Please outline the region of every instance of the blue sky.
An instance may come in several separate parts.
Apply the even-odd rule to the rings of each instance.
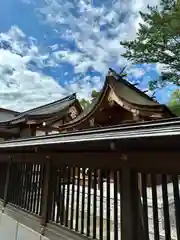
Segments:
[[[126,64],[128,65],[127,71],[130,81],[139,83],[139,88],[146,90],[148,79],[153,79],[157,77],[160,69],[158,65],[141,65],[133,66],[120,56],[124,50],[119,43],[120,41],[134,39],[137,33],[138,25],[141,20],[138,14],[138,10],[145,10],[148,3],[154,4],[158,4],[158,0],[152,0],[151,2],[147,0],[77,0],[8,0],[0,2],[0,103],[1,107],[22,111],[40,105],[56,100],[71,93],[76,92],[79,98],[89,98],[92,89],[100,89],[102,86],[109,67],[112,67],[118,71]],[[174,87],[170,86],[165,90],[157,91],[157,99],[161,102],[166,102],[170,92]]]

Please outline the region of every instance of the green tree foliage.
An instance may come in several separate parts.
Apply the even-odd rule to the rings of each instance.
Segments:
[[[178,89],[176,90],[172,93],[169,101],[168,106],[172,112],[178,116],[180,116],[180,89]]]
[[[80,103],[83,108],[84,109],[88,107],[91,103],[91,101],[83,98],[83,99],[80,100]],[[92,90],[91,96],[92,100],[99,96],[100,92],[96,91],[97,90]]]
[[[83,98],[83,99],[80,100],[80,103],[83,109],[87,108],[89,106],[90,102],[90,101]]]
[[[179,74],[180,70],[180,7],[179,0],[177,2],[174,0],[161,0],[160,7],[155,7],[147,6],[148,10],[148,13],[139,12],[144,22],[140,24],[136,40],[130,41],[126,41],[119,43],[125,47],[126,51],[122,56],[123,56],[134,63],[158,63],[162,64],[166,67],[164,71],[162,71],[162,76],[154,81],[150,82],[150,90],[160,87],[164,86],[168,81],[180,86]]]
[[[91,94],[91,96],[93,99],[99,96],[100,94],[101,93],[95,90],[93,90]]]
[[[84,109],[88,107],[91,103],[91,101],[83,98],[83,99],[80,100],[80,103],[83,108]],[[99,96],[100,92],[96,91],[97,90],[92,90],[91,96],[92,100]]]

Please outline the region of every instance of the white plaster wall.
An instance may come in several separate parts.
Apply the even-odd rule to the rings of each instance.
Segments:
[[[44,131],[37,130],[36,132],[36,136],[42,136],[46,135]]]
[[[45,237],[24,225],[1,212],[0,213],[0,240],[49,240],[49,239]]]
[[[52,131],[48,133],[50,135],[55,134],[59,134],[59,131]]]
[[[46,135],[45,131],[43,131],[37,130],[36,132],[36,136],[45,136]],[[49,134],[47,135],[58,134],[60,133],[57,131],[52,131],[47,133]]]

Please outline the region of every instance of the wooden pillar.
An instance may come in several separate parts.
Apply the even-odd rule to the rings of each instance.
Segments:
[[[120,178],[120,182],[121,204],[121,239],[124,240],[132,240],[136,239],[138,240],[145,239],[143,236],[142,222],[141,213],[140,199],[140,195],[138,187],[138,173],[126,167],[124,167],[121,171]]]
[[[50,201],[50,187],[51,171],[51,164],[49,159],[47,159],[47,160],[44,167],[43,182],[43,192],[41,202],[41,225],[45,226],[47,221],[48,221],[48,208],[50,204],[49,199]]]

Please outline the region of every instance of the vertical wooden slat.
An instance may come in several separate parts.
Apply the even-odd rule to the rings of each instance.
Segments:
[[[133,220],[133,230],[135,238],[141,240],[141,239],[145,239],[145,236],[143,226],[143,211],[142,204],[140,196],[139,185],[138,183],[139,179],[139,175],[136,171],[132,170],[131,176],[132,174],[131,183],[131,192],[132,196],[131,197],[132,206],[133,214],[132,212]]]
[[[81,210],[82,208],[81,213],[81,234],[84,234],[84,218],[85,204],[85,168],[83,168],[82,171],[82,206]]]
[[[121,210],[121,238],[122,240],[126,239],[129,240],[133,240],[133,231],[129,229],[133,229],[133,224],[132,211],[131,198],[131,194],[130,190],[131,186],[131,173],[129,169],[122,169],[122,170],[120,173],[120,186],[121,202],[121,206],[120,204]]]
[[[27,209],[29,201],[28,197],[29,195],[29,188],[30,174],[30,165],[28,162],[26,165],[26,172],[25,187],[25,198],[23,206],[23,208]]]
[[[106,239],[109,240],[110,240],[110,172],[108,169],[107,174],[107,195],[106,204],[107,214],[106,219],[107,217],[106,222],[106,237],[107,235]]]
[[[56,223],[60,222],[58,221],[60,220],[61,225],[62,223],[61,224],[61,219],[58,218],[61,216],[61,212],[62,210],[60,209],[63,209],[61,205],[62,201],[61,196],[62,198],[61,194],[62,180],[62,174],[63,174],[61,170],[62,170],[59,166],[57,170],[56,181],[57,195],[56,199],[57,198],[56,200],[57,208]]]
[[[21,205],[23,209],[23,207],[25,199],[25,187],[26,173],[26,163],[24,163],[23,170],[23,174],[22,172],[23,176],[23,180],[22,193]]]
[[[117,176],[117,171],[114,171],[114,240],[118,240],[118,201],[117,194],[118,190],[117,185],[118,185]]]
[[[141,187],[142,191],[143,203],[143,216],[144,230],[146,239],[149,240],[149,233],[148,218],[148,211],[147,196],[147,188],[146,190],[147,185],[147,181],[146,174],[142,173],[141,178]]]
[[[70,167],[68,167],[67,172],[67,190],[66,205],[66,211],[65,222],[65,226],[68,227],[69,212],[69,202],[70,188],[70,179],[71,175],[69,174],[71,174]]]
[[[16,205],[19,206],[20,206],[22,194],[22,171],[23,163],[19,163],[18,166],[19,166],[18,171],[18,189],[19,191],[18,192]]]
[[[6,179],[4,192],[4,196],[3,207],[5,207],[8,201],[8,194],[10,193],[8,193],[10,188],[9,184],[11,184],[10,181],[10,174],[12,173],[11,168],[12,164],[12,160],[10,157],[9,159],[7,168]]]
[[[22,208],[24,208],[24,206],[26,198],[26,191],[27,177],[27,163],[25,163],[24,166],[24,171],[23,169],[24,174],[23,179],[24,177],[23,184],[23,195],[22,204]]]
[[[99,232],[99,236],[100,240],[103,240],[103,179],[102,170],[100,170],[99,173],[99,179],[100,195],[100,217]]]
[[[77,183],[77,194],[76,203],[77,201],[76,208],[76,221],[75,230],[78,231],[79,229],[79,202],[80,188],[80,169],[78,166],[78,170]]]
[[[121,170],[118,170],[117,175],[118,173],[118,181],[117,179],[118,183],[118,192],[120,196],[120,205],[118,211],[119,211],[120,219],[120,223],[119,227],[120,231],[120,235],[119,238],[122,239],[122,229],[121,231],[122,223],[122,215],[125,213],[122,213],[121,208],[121,203],[122,205],[121,199],[122,201],[121,196],[122,198],[121,193],[122,195],[121,191],[122,193],[121,183],[121,179],[122,181],[121,176]]]
[[[74,225],[73,227],[74,219],[74,194],[75,180],[75,167],[73,167],[72,172],[72,189],[71,204],[71,217],[70,224],[70,228],[73,229]]]
[[[36,209],[37,197],[38,185],[37,176],[38,166],[39,168],[38,164],[35,164],[34,177],[34,187],[35,185],[34,191],[33,206],[33,210],[32,208],[33,213],[36,213]]]
[[[42,191],[43,176],[44,168],[44,164],[40,164],[38,170],[38,188],[37,199],[36,214],[40,214],[40,206]]]
[[[60,214],[61,224],[64,225],[64,218],[65,208],[64,210],[65,206],[64,204],[65,200],[64,202],[65,196],[65,180],[66,182],[65,178],[66,172],[66,167],[62,167],[61,172],[62,170],[62,191],[61,204],[61,208],[60,206],[61,212]]]
[[[17,204],[18,197],[20,193],[19,189],[20,191],[19,186],[19,180],[18,182],[19,179],[18,175],[19,177],[19,163],[14,163],[14,171],[15,169],[14,176],[15,174],[14,178],[15,176],[14,181],[16,181],[14,182],[13,197],[13,204],[17,205]],[[18,183],[17,189],[15,186],[15,182]]]
[[[52,170],[53,170],[52,179],[51,178],[53,190],[52,199],[52,212],[50,218],[53,221],[55,221],[55,212],[56,204],[58,201],[57,197],[58,198],[59,197],[58,194],[58,189],[57,191],[58,185],[58,176],[57,178],[58,173],[58,169],[55,167],[53,167]],[[57,217],[56,215],[56,219],[57,221]]]
[[[43,194],[41,204],[42,202],[41,207],[41,225],[45,225],[49,218],[48,210],[49,208],[49,206],[50,202],[49,204],[50,195],[51,195],[50,193],[51,187],[49,183],[50,183],[51,177],[51,165],[49,160],[46,160],[45,166],[44,169],[44,173],[43,180],[44,178],[43,185]]]
[[[97,171],[95,168],[94,173],[94,185],[93,183],[94,187],[94,195],[93,204],[94,202],[93,207],[93,236],[94,240],[96,237],[96,233],[97,217]]]
[[[180,240],[180,203],[179,188],[179,184],[178,175],[172,175],[173,187],[174,199],[175,207],[175,211],[176,225],[177,239]]]
[[[160,239],[159,232],[159,228],[158,213],[157,197],[156,182],[156,175],[152,174],[151,175],[151,180],[152,188],[152,192],[153,208],[153,216],[154,232],[154,238],[155,240],[159,240]]]
[[[19,201],[19,205],[21,208],[23,203],[24,197],[24,175],[25,163],[21,163],[21,167],[22,165],[20,174],[21,178],[21,192]]]
[[[167,240],[171,239],[170,226],[169,209],[168,195],[167,186],[167,179],[165,174],[162,174],[162,189],[163,203],[164,219],[165,235],[165,239]]]
[[[32,171],[31,186],[31,194],[30,209],[31,213],[33,210],[34,196],[34,186],[35,172],[35,168],[36,164],[32,164]]]
[[[12,160],[11,161],[11,167],[9,179],[9,184],[8,189],[9,187],[8,192],[7,201],[10,203],[14,203],[14,191],[15,177],[15,173],[14,164]]]
[[[88,192],[87,207],[87,236],[90,236],[90,218],[91,202],[91,188],[92,174],[91,169],[88,169]]]
[[[14,195],[15,187],[14,186],[15,182],[15,178],[16,172],[15,165],[12,161],[12,167],[11,165],[12,169],[12,173],[10,179],[10,185],[11,191],[10,195],[11,199],[10,197],[10,203],[14,203]]]
[[[30,212],[32,197],[32,177],[33,169],[33,165],[34,164],[30,163],[30,170],[29,174],[28,189],[28,204],[27,208]]]
[[[133,240],[136,239],[145,239],[140,236],[141,225],[139,207],[139,202],[138,181],[137,173],[126,167],[125,167],[121,170],[120,175],[120,184],[121,204],[121,239]]]

